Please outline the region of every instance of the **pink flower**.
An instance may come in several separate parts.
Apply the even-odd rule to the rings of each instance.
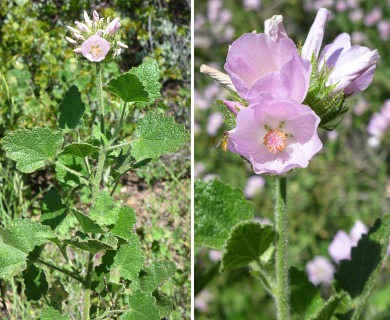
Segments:
[[[358,242],[363,234],[368,233],[368,229],[361,221],[357,220],[351,230],[349,235],[344,231],[338,231],[332,241],[328,249],[330,255],[335,262],[338,263],[342,260],[347,260],[351,259],[351,253],[352,247],[357,246]]]
[[[264,33],[268,35],[271,39],[278,43],[281,39],[288,38],[283,23],[283,17],[280,15],[275,15],[270,19],[266,20],[264,24]]]
[[[316,256],[313,260],[309,261],[306,266],[306,272],[307,270],[309,280],[315,285],[322,283],[330,284],[332,282],[335,270],[334,266],[329,262],[329,260],[324,257],[320,256]]]
[[[380,7],[376,6],[372,11],[367,14],[364,20],[365,25],[368,26],[373,26],[381,20],[382,16],[382,10]]]
[[[260,9],[261,5],[261,0],[243,0],[243,5],[245,10],[256,10]]]
[[[380,36],[383,41],[387,41],[390,37],[390,21],[388,20],[383,20],[379,22],[377,26],[379,33],[380,31]]]
[[[373,114],[369,122],[367,129],[368,133],[372,136],[379,138],[383,136],[387,131],[390,125],[390,100],[386,100],[385,104],[379,112]]]
[[[379,55],[377,50],[372,51],[366,47],[358,46],[351,46],[350,36],[346,33],[342,33],[330,44],[325,46],[318,60],[319,71],[326,65],[331,71],[327,82],[327,86],[337,85],[333,91],[338,92],[342,91],[347,95],[352,95],[366,89],[372,81]],[[311,28],[302,50],[302,56],[306,59],[311,60],[312,54],[317,59],[322,42],[325,25],[330,12],[326,9],[321,8],[318,12],[315,20]]]
[[[96,35],[89,37],[81,46],[82,51],[82,55],[89,60],[93,62],[99,62],[103,60],[106,56],[110,49],[110,44],[104,39]]]
[[[291,39],[287,38],[280,39],[279,42],[274,41],[268,34],[254,34],[250,33],[242,36],[232,44],[228,52],[225,69],[238,92],[242,97],[250,102],[262,93],[267,92],[276,98],[283,97],[289,97],[301,103],[306,96],[308,89],[310,80],[311,68],[310,62],[301,58],[295,45]]]
[[[310,160],[315,154],[321,150],[322,144],[317,134],[317,130],[320,120],[311,108],[291,99],[283,98],[277,99],[268,94],[264,94],[257,97],[256,102],[252,103],[249,107],[242,110],[238,113],[236,120],[236,126],[233,130],[229,131],[229,141],[228,146],[230,151],[241,155],[250,161],[253,167],[254,172],[258,174],[266,173],[271,174],[283,174],[294,168],[302,168],[307,166]]]
[[[207,126],[207,133],[211,136],[215,136],[222,125],[223,123],[223,114],[219,112],[215,112],[210,115],[209,118]]]
[[[119,17],[117,17],[110,23],[104,31],[104,34],[113,34],[118,30],[121,25],[119,22]]]

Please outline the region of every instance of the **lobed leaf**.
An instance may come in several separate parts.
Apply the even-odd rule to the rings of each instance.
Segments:
[[[60,154],[57,161],[63,165],[77,172],[87,176],[87,172],[82,159],[79,157],[75,157],[68,154],[64,155]],[[74,188],[81,184],[80,177],[66,170],[60,166],[56,166],[55,168],[57,176],[57,180],[67,186]]]
[[[272,227],[268,225],[262,225],[258,223],[250,221],[244,221],[236,225],[231,231],[224,245],[224,249],[221,264],[221,271],[231,270],[246,266],[253,261],[258,260],[261,255],[268,249],[275,237],[275,233]]]
[[[12,246],[2,242],[0,242],[0,279],[4,279],[6,281],[10,280],[16,275],[23,271],[26,267],[26,262],[28,254]]]
[[[134,295],[129,296],[129,302],[130,310],[123,314],[120,318],[122,320],[160,320],[159,310],[156,305],[156,299],[152,296],[144,293],[140,291],[137,291],[132,294]]]
[[[38,301],[42,297],[47,294],[48,290],[48,283],[44,271],[40,268],[32,264],[23,272],[23,276],[25,287],[24,291],[28,300],[31,301]]]
[[[103,233],[104,231],[99,225],[88,216],[75,209],[72,209],[72,212],[80,224],[84,232],[89,233]]]
[[[109,277],[117,278],[121,277],[127,280],[133,280],[138,278],[139,273],[144,262],[144,258],[141,243],[137,235],[132,232],[129,244],[124,244],[120,246],[115,256],[114,261],[110,270],[111,276]]]
[[[132,68],[129,73],[136,75],[143,85],[145,89],[148,93],[148,100],[144,102],[138,102],[137,106],[141,108],[145,107],[154,103],[156,99],[160,98],[160,91],[162,86],[160,82],[160,71],[158,63],[156,60],[149,60],[143,62],[140,66]]]
[[[176,268],[175,263],[168,261],[155,261],[141,273],[139,280],[141,290],[146,293],[151,293],[155,290],[166,281],[171,278],[175,274]]]
[[[174,309],[173,303],[171,299],[167,296],[163,294],[158,291],[154,291],[152,295],[155,297],[156,301],[156,306],[158,309],[160,315],[160,319],[168,316]]]
[[[135,213],[133,209],[127,206],[123,206],[119,209],[118,214],[118,219],[115,224],[113,228],[111,229],[111,233],[116,236],[128,241],[131,241],[132,237],[132,230],[135,225],[136,221],[136,217]]]
[[[150,111],[144,118],[140,120],[132,138],[133,140],[131,144],[131,155],[138,161],[149,158],[156,158],[164,154],[174,152],[185,144],[189,140],[190,136],[189,131],[184,126],[175,123],[173,117],[167,117]]]
[[[99,226],[103,227],[108,225],[112,225],[116,223],[118,219],[119,208],[117,208],[112,198],[108,192],[104,191],[98,195],[95,204],[91,208],[89,215],[89,217],[99,225]]]
[[[195,183],[195,197],[194,201],[195,213],[194,222],[195,220],[195,244],[199,246],[204,246],[218,250],[222,250],[224,244],[232,228],[238,223],[245,220],[252,220],[254,215],[253,208],[253,204],[246,199],[242,191],[215,179],[209,182],[205,182],[198,179]]]
[[[60,132],[54,132],[47,128],[36,127],[32,129],[26,129],[16,130],[15,132],[4,137],[2,141],[3,147],[6,152],[7,157],[15,161],[17,169],[25,173],[30,173],[43,168],[48,165],[52,164],[59,153],[60,153],[64,139]]]
[[[42,320],[70,320],[70,317],[67,315],[62,314],[58,311],[51,307],[47,307],[47,306],[43,308],[39,319]]]
[[[145,102],[149,100],[149,96],[143,84],[140,80],[137,75],[128,72],[110,80],[107,85],[107,90],[116,95],[120,98],[125,102]]]
[[[83,115],[85,111],[85,106],[82,101],[80,92],[78,90],[77,86],[73,85],[68,90],[59,106],[59,118],[58,122],[61,129],[74,129],[79,125]]]

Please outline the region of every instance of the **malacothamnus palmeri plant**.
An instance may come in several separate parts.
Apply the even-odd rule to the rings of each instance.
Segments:
[[[146,112],[144,117],[140,119],[131,137],[122,138],[120,134],[127,121],[128,115],[136,108],[146,111],[160,95],[159,68],[157,61],[149,60],[104,84],[103,73],[105,62],[116,57],[126,46],[118,40],[119,18],[112,20],[101,18],[95,10],[92,21],[84,12],[85,23],[76,22],[76,28],[68,27],[75,39],[66,38],[78,48],[74,50],[79,57],[95,65],[98,117],[92,128],[85,128],[83,117],[86,108],[78,88],[74,85],[69,88],[58,108],[58,129],[37,127],[15,131],[2,139],[2,145],[7,157],[15,161],[17,169],[24,173],[30,173],[50,166],[54,167],[59,187],[52,186],[43,199],[40,220],[18,219],[8,228],[0,228],[0,280],[6,281],[19,274],[23,275],[27,299],[33,301],[44,299],[48,305],[42,309],[40,319],[70,319],[69,315],[63,314],[63,304],[68,294],[60,280],[48,283],[46,273],[55,271],[63,274],[66,280],[83,287],[82,305],[74,304],[73,308],[82,314],[83,319],[161,319],[169,314],[173,306],[169,297],[159,292],[159,287],[175,274],[175,264],[167,260],[153,261],[147,265],[140,240],[133,230],[137,215],[131,207],[118,205],[112,196],[120,178],[128,172],[147,165],[150,160],[175,151],[189,141],[189,133],[183,125],[175,124],[174,119],[152,111]],[[74,192],[79,187],[89,187],[91,196],[89,208],[83,211],[73,203],[78,202]],[[42,253],[49,242],[56,247],[67,263],[59,265],[42,257]],[[88,256],[86,266],[68,256],[68,247],[85,252]],[[106,124],[105,109],[119,107],[120,111],[113,128]],[[94,260],[97,254],[102,255],[101,263],[94,266]],[[103,90],[111,94],[108,105]],[[89,136],[81,136],[81,132],[89,132]]]
[[[329,320],[336,313],[337,319],[358,319],[362,316],[382,265],[389,242],[390,215],[382,215],[352,250],[350,260],[342,260],[338,266],[330,298],[325,302],[319,292],[308,280],[304,272],[289,264],[288,253],[288,219],[286,207],[287,177],[292,170],[307,167],[312,157],[322,149],[323,145],[317,133],[319,129],[333,130],[342,121],[342,116],[348,109],[345,103],[349,97],[367,88],[372,81],[376,65],[379,58],[378,51],[359,46],[351,46],[350,36],[344,32],[320,52],[326,22],[330,12],[325,9],[320,9],[303,46],[299,49],[288,36],[284,28],[281,16],[275,16],[265,22],[265,32],[261,34],[251,33],[244,34],[229,47],[225,67],[226,74],[205,65],[201,66],[201,71],[223,85],[231,94],[233,101],[219,101],[227,107],[225,121],[230,130],[225,132],[222,141],[222,147],[241,156],[245,161],[250,163],[255,174],[267,174],[274,177],[274,221],[272,226],[252,221],[254,214],[252,204],[246,200],[241,191],[217,180],[209,182],[197,181],[195,185],[195,241],[197,245],[223,251],[220,269],[224,271],[249,266],[253,276],[259,279],[275,302],[277,319],[282,320],[296,319]]]

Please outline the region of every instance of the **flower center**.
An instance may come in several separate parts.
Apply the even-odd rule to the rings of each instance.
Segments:
[[[266,135],[264,136],[263,143],[267,149],[269,151],[275,154],[281,152],[285,149],[286,145],[286,135],[283,131],[270,129]]]
[[[96,46],[92,46],[90,52],[95,58],[98,56],[101,51],[99,46],[98,45]]]

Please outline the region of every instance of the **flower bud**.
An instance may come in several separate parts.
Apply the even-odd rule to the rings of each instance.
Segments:
[[[84,19],[88,26],[91,27],[93,26],[92,22],[89,17],[86,11],[84,9]]]
[[[128,48],[128,45],[125,44],[119,41],[117,41],[117,43],[120,47],[124,48]]]
[[[99,15],[97,11],[95,9],[93,12],[93,20],[96,25],[99,21]]]
[[[105,28],[104,34],[114,34],[118,29],[121,25],[119,22],[119,18],[117,17],[110,23],[109,24],[106,29]]]
[[[72,32],[73,32],[73,34],[77,33],[75,34],[80,34],[80,31],[72,27],[68,26],[66,28]]]
[[[71,50],[77,54],[82,54],[82,50],[79,46],[79,48],[77,48],[73,50]]]
[[[75,21],[75,23],[78,29],[83,32],[88,32],[89,34],[90,30],[87,25],[84,24],[78,21]]]
[[[68,42],[74,45],[78,45],[78,43],[74,40],[68,37],[65,37]]]

